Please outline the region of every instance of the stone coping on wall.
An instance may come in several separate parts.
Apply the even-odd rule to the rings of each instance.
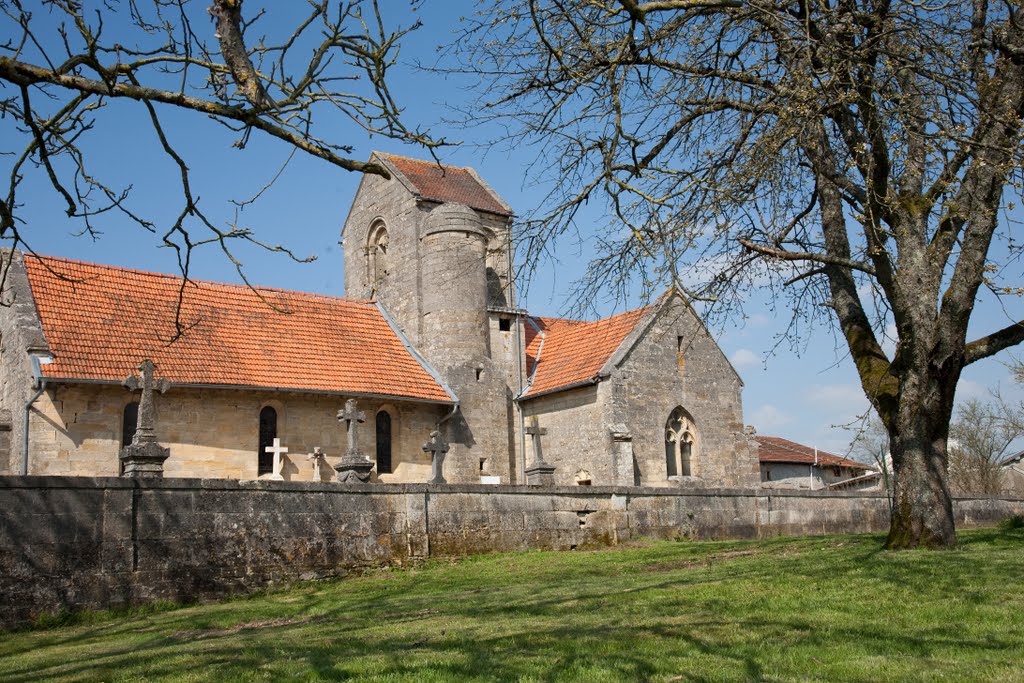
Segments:
[[[539,487],[512,485],[399,483],[345,484],[330,482],[304,482],[183,478],[139,479],[117,477],[37,476],[0,475],[0,488],[84,488],[180,490],[231,490],[327,493],[332,492],[379,494],[432,493],[478,493],[540,495],[579,496],[585,497],[615,495],[623,496],[732,497],[803,497],[833,499],[846,498],[886,498],[886,493],[878,491],[832,491],[824,490],[715,488],[618,486],[577,486]],[[955,496],[955,500],[1005,500],[1024,501],[1024,496],[979,494],[967,496]]]

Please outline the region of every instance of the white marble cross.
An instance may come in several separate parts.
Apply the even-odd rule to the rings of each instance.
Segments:
[[[288,448],[280,446],[280,439],[275,437],[273,441],[273,445],[265,447],[265,452],[273,454],[273,471],[269,478],[273,480],[283,480],[282,470],[283,466],[282,455],[288,453]]]

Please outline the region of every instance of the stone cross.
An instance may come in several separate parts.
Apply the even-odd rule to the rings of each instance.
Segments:
[[[446,454],[449,450],[450,446],[445,440],[440,431],[435,429],[431,432],[429,440],[422,445],[422,451],[431,453],[432,461],[432,474],[428,484],[445,484],[447,483],[443,475],[443,464]]]
[[[340,410],[337,415],[337,420],[346,422],[347,438],[347,455],[362,455],[358,449],[357,432],[357,425],[361,423],[365,422],[365,413],[357,409],[357,402],[353,399],[347,399],[344,409]]]
[[[265,447],[265,452],[273,454],[273,471],[269,478],[273,480],[284,480],[282,473],[283,465],[282,455],[288,453],[288,448],[281,446],[280,439],[275,437],[273,441],[273,445]]]
[[[341,460],[334,468],[337,473],[336,479],[341,483],[365,483],[369,481],[373,463],[369,460],[368,456],[359,450],[357,435],[358,425],[365,421],[365,413],[357,409],[357,402],[353,399],[348,399],[343,409],[338,411],[337,419],[346,424],[347,436],[347,448]]]
[[[123,385],[131,391],[137,391],[141,388],[141,396],[139,404],[137,426],[132,444],[156,443],[155,428],[155,408],[153,394],[154,390],[164,394],[170,385],[165,379],[154,380],[156,366],[150,359],[146,359],[138,367],[141,376],[131,375],[123,381]]]
[[[321,467],[324,457],[321,447],[315,447],[313,453],[306,457],[313,462],[314,481],[321,481]]]
[[[138,411],[137,427],[131,443],[122,448],[119,456],[123,465],[123,477],[163,477],[163,462],[169,457],[169,449],[158,445],[155,428],[156,414],[153,390],[163,393],[169,388],[169,384],[165,379],[155,380],[156,365],[149,359],[145,359],[138,367],[141,376],[130,375],[122,384],[131,391],[142,390]]]
[[[535,459],[534,463],[544,463],[542,452],[541,437],[547,434],[547,429],[539,426],[538,416],[533,416],[529,425],[524,432],[532,437],[532,441]]]
[[[532,437],[535,460],[526,470],[527,484],[534,486],[554,486],[555,481],[554,476],[555,466],[547,463],[543,459],[541,437],[547,434],[547,429],[540,427],[537,416],[532,416],[530,425],[525,429],[525,433]]]

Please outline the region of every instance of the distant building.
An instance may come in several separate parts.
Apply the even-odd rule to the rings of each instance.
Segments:
[[[1024,450],[1004,459],[1001,464],[1002,474],[1003,472],[1002,491],[1004,493],[1020,496],[1024,496]]]
[[[770,488],[801,489],[860,490],[880,487],[881,475],[868,465],[781,438],[766,436],[754,436],[759,448],[759,459],[762,486]]]

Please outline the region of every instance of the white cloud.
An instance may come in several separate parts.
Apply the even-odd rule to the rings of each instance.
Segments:
[[[756,429],[758,434],[769,434],[773,431],[793,421],[792,417],[775,406],[771,404],[765,404],[758,407],[749,417],[751,423]]]
[[[755,313],[748,316],[746,320],[746,326],[754,328],[759,328],[767,326],[771,323],[773,319],[764,313]]]
[[[819,410],[851,416],[865,412],[868,407],[868,402],[860,385],[849,383],[840,384],[828,384],[810,385],[804,396],[805,401]]]
[[[978,382],[968,379],[961,378],[957,386],[956,398],[959,400],[970,399],[988,399],[990,396],[988,387]]]
[[[760,365],[762,361],[761,357],[756,353],[748,349],[742,348],[735,351],[730,358],[730,362],[738,369]]]

